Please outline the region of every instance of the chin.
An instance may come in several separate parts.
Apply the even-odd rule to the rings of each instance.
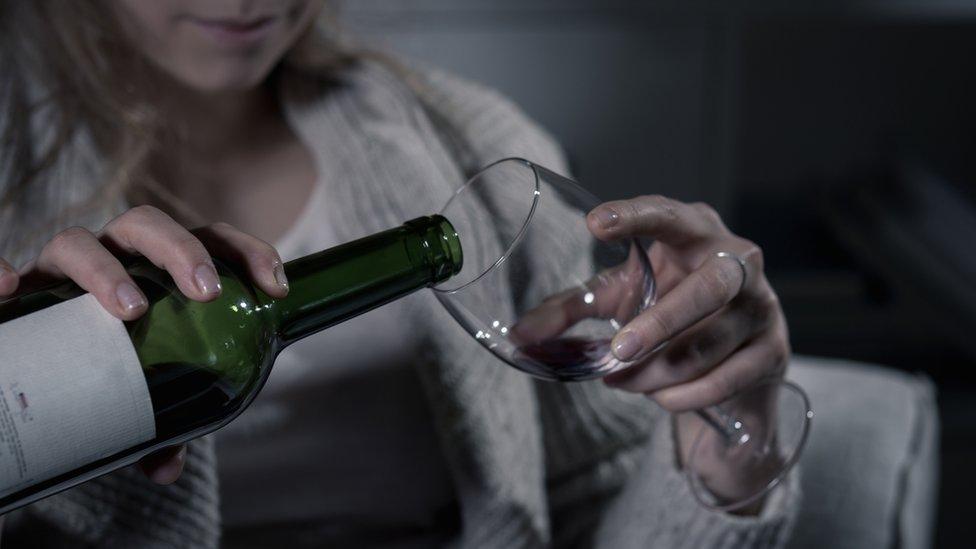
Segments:
[[[273,67],[273,63],[239,62],[241,63],[222,63],[216,66],[198,67],[191,71],[187,71],[174,76],[186,86],[195,90],[206,93],[238,92],[249,90],[261,85],[267,78]]]

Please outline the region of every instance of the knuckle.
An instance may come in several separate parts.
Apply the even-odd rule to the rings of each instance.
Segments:
[[[677,203],[673,200],[663,195],[655,194],[653,195],[646,195],[642,197],[644,205],[650,209],[661,213],[670,219],[678,218]]]
[[[147,205],[140,205],[131,208],[122,214],[108,222],[102,230],[103,233],[113,233],[117,234],[126,240],[129,240],[137,234],[136,227],[149,226],[172,219],[161,210],[153,206]]]
[[[765,286],[765,291],[763,291],[759,300],[764,309],[775,312],[780,310],[781,306],[781,303],[777,293],[767,284]]]
[[[236,231],[235,227],[229,223],[220,221],[208,225],[208,228],[213,231],[219,233],[225,233],[231,231]]]
[[[632,222],[640,219],[644,214],[645,209],[640,198],[632,200],[626,200],[621,203],[620,214],[624,219]]]
[[[775,363],[779,365],[785,365],[789,360],[791,353],[791,349],[788,340],[784,337],[777,337],[776,342],[773,348],[773,358]]]
[[[774,326],[776,322],[782,318],[783,314],[780,302],[776,293],[770,289],[769,291],[765,292],[758,305],[755,319],[760,322],[763,327],[767,327]]]
[[[150,205],[141,205],[131,208],[119,217],[120,222],[131,223],[143,223],[155,221],[162,219],[168,219],[167,215],[159,209]]]
[[[154,206],[146,204],[142,204],[134,207],[130,209],[127,213],[135,215],[154,216],[167,216],[164,212],[158,208]]]
[[[261,264],[270,266],[275,265],[281,262],[279,255],[273,247],[263,242],[256,247],[256,249],[247,254],[249,260],[256,264]]]
[[[751,266],[752,272],[758,274],[764,272],[765,263],[764,252],[760,246],[751,240],[742,239],[744,252],[740,256]]]
[[[175,237],[170,243],[168,247],[168,253],[179,260],[191,263],[209,257],[202,243],[195,237],[187,233],[188,234]]]
[[[79,240],[83,239],[92,234],[88,230],[81,227],[70,227],[54,235],[45,247],[44,252],[59,254],[69,250],[78,244]]]
[[[695,202],[688,205],[690,208],[695,211],[704,219],[711,224],[717,226],[724,226],[720,215],[714,207],[707,203],[703,202]]]

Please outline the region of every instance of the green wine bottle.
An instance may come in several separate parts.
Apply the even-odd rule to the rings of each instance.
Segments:
[[[181,294],[167,273],[140,259],[126,268],[149,299],[148,312],[135,321],[124,323],[107,314],[92,297],[70,283],[0,303],[0,514],[131,463],[157,449],[189,440],[220,428],[244,410],[262,388],[277,354],[290,343],[458,273],[463,261],[458,235],[446,218],[436,215],[412,220],[401,226],[286,263],[284,267],[291,286],[287,297],[275,300],[257,289],[239,267],[215,260],[223,289],[219,299],[208,303],[193,302]]]

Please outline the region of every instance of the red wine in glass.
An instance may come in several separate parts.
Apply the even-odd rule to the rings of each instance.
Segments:
[[[587,214],[602,201],[571,180],[519,157],[494,162],[473,176],[453,194],[440,213],[453,224],[465,255],[461,272],[446,283],[434,287],[435,295],[453,317],[476,340],[503,362],[543,380],[570,382],[596,379],[632,365],[619,360],[610,352],[611,340],[623,327],[654,304],[654,276],[648,253],[650,241],[633,239],[597,240],[587,226]],[[798,458],[809,430],[812,413],[803,390],[788,382],[773,379],[775,388],[763,387],[768,395],[772,390],[777,398],[773,418],[776,429],[749,429],[737,414],[741,398],[693,412],[701,418],[699,431],[694,436],[685,469],[693,495],[707,508],[729,511],[755,502],[780,482]],[[709,466],[716,461],[706,450],[718,448],[724,452],[717,463],[728,464],[746,445],[774,448],[778,454],[772,462],[764,457],[741,475],[756,489],[732,493],[707,486]]]
[[[605,374],[605,365],[611,362],[616,362],[610,351],[610,339],[589,339],[581,337],[561,337],[519,347],[514,354],[514,359],[527,370],[534,371],[542,370],[547,373],[546,377],[550,379],[554,378],[559,381],[576,381],[598,377]]]

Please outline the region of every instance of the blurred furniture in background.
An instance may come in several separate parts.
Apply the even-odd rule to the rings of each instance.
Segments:
[[[713,203],[734,230],[760,243],[766,252],[768,274],[787,312],[797,353],[841,357],[928,373],[936,383],[942,419],[942,484],[937,546],[967,545],[969,487],[976,485],[974,421],[976,417],[976,343],[967,336],[976,327],[967,219],[976,208],[976,161],[970,136],[976,124],[976,2],[953,0],[345,0],[342,23],[371,43],[419,58],[500,89],[557,136],[569,152],[575,175],[599,196],[609,199],[653,192]],[[885,381],[862,386],[868,399]],[[888,372],[912,388],[913,378]],[[956,249],[958,261],[945,261]]]
[[[857,549],[880,548],[920,549],[931,546],[935,521],[938,470],[939,428],[934,388],[928,379],[895,370],[847,360],[801,356],[794,357],[788,375],[808,392],[815,413],[807,446],[800,460],[803,501],[789,548],[794,549]]]

